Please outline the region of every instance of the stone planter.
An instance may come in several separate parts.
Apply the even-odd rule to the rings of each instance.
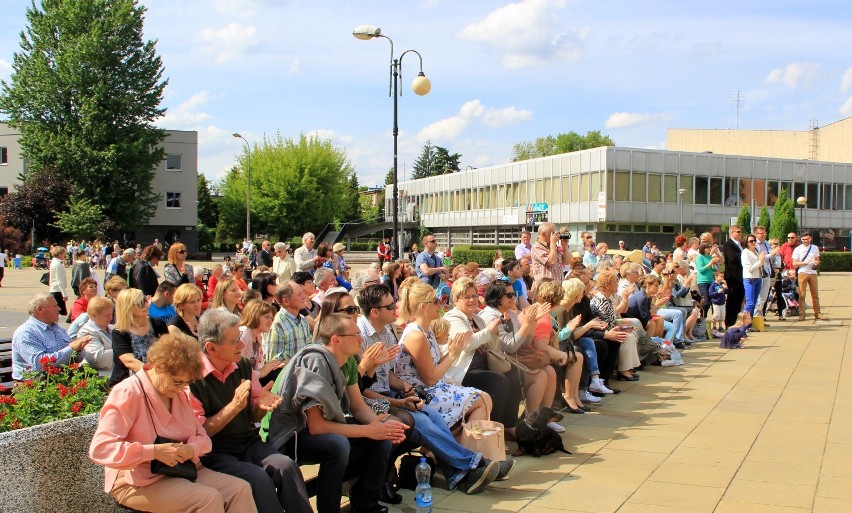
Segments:
[[[110,513],[123,512],[109,496],[103,492],[104,475],[103,468],[92,463],[87,456],[88,448],[98,422],[98,414],[84,416],[0,434],[0,512],[7,513],[47,512],[54,513],[77,513],[83,511],[90,513]]]

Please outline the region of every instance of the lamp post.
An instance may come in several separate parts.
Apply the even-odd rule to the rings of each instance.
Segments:
[[[394,58],[393,40],[382,34],[380,28],[368,25],[360,25],[354,29],[352,33],[354,37],[360,40],[368,40],[376,38],[386,38],[391,44],[390,69],[390,80],[389,95],[393,97],[393,190],[392,199],[393,239],[392,250],[394,259],[399,257],[401,245],[398,208],[399,206],[398,185],[398,99],[402,93],[398,86],[402,79],[401,74],[401,66],[403,57],[410,52],[417,55],[420,63],[420,71],[412,83],[412,89],[415,94],[422,96],[428,94],[431,89],[431,83],[422,71],[422,56],[415,50],[406,50],[398,58]]]
[[[683,234],[683,208],[684,196],[687,191],[686,189],[682,188],[677,191],[679,192],[678,193],[680,198],[680,234]]]
[[[247,193],[246,216],[246,239],[252,243],[252,240],[250,226],[250,204],[251,200],[250,189],[250,146],[247,140],[239,133],[233,133],[232,136],[236,138],[242,139],[245,145],[247,153]]]
[[[801,223],[800,232],[804,232],[805,219],[804,216],[804,209],[807,203],[807,198],[803,196],[799,196],[796,201],[800,208],[800,221]]]

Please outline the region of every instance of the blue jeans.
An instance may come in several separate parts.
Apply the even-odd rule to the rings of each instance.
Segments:
[[[752,316],[754,316],[754,310],[760,294],[762,283],[762,278],[743,278],[743,284],[745,291],[745,305],[743,309],[744,312],[748,312]]]
[[[425,405],[421,411],[406,410],[415,418],[415,424],[409,438],[411,442],[425,447],[433,453],[437,458],[450,489],[453,490],[461,479],[465,477],[469,471],[476,468],[482,458],[482,454],[470,450],[460,445],[454,438],[439,412]]]
[[[671,331],[667,325],[666,327],[666,337],[673,342],[684,342],[684,336],[685,318],[682,311],[674,308],[667,308],[665,309],[659,309],[656,314],[662,316],[667,323],[664,323],[664,325],[671,323]]]
[[[584,361],[590,375],[600,375],[597,352],[595,347],[594,340],[589,337],[581,337],[581,338],[574,340],[574,345],[581,351],[584,356]]]

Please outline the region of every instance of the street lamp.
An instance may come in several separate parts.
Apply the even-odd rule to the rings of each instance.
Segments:
[[[428,94],[431,89],[431,83],[422,71],[422,56],[415,50],[406,50],[398,58],[394,58],[393,40],[382,34],[380,28],[368,25],[360,25],[354,29],[352,33],[354,37],[360,40],[368,40],[376,38],[386,38],[391,44],[390,67],[390,76],[389,95],[393,97],[393,186],[392,205],[393,227],[393,239],[392,250],[394,259],[399,257],[401,244],[400,237],[398,205],[399,207],[398,186],[398,100],[402,93],[398,86],[402,79],[401,74],[401,65],[404,55],[410,52],[417,55],[420,63],[420,71],[412,83],[412,89],[415,94],[422,96]]]
[[[239,133],[233,133],[232,136],[236,138],[242,139],[245,145],[247,153],[247,193],[246,216],[246,240],[252,241],[250,226],[250,203],[251,199],[250,190],[250,147],[248,141]]]
[[[683,209],[684,195],[686,194],[687,190],[683,188],[682,188],[677,191],[679,192],[678,193],[680,198],[680,234],[683,234]]]
[[[804,209],[807,203],[807,198],[803,196],[799,196],[796,201],[800,208],[800,221],[802,226],[800,231],[804,231]]]

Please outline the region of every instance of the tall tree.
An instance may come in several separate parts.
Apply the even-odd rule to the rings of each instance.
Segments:
[[[393,183],[393,168],[391,167],[385,177],[384,184],[387,185],[392,185]]]
[[[197,181],[198,209],[198,223],[210,227],[215,227],[218,222],[218,207],[212,196],[213,196],[212,185],[207,179],[203,173],[199,173]]]
[[[277,238],[300,235],[307,230],[318,230],[342,216],[345,209],[344,198],[349,185],[351,165],[344,150],[334,146],[330,140],[302,135],[297,139],[284,138],[279,134],[251,148],[251,215],[253,231],[268,234]],[[239,159],[239,165],[231,170],[222,184],[219,205],[220,216],[217,231],[217,238],[221,243],[244,237],[246,202],[246,175],[244,171],[248,156],[244,152]]]
[[[546,136],[537,138],[533,141],[527,141],[516,143],[513,147],[511,158],[513,162],[541,157],[606,146],[615,146],[615,142],[608,136],[603,134],[599,131],[588,131],[585,136],[572,131],[565,134],[558,134],[554,136]]]
[[[737,221],[738,226],[742,229],[743,233],[751,233],[751,214],[750,209],[748,205],[744,205],[741,210],[738,216]]]
[[[787,233],[798,233],[798,224],[795,212],[795,206],[786,189],[782,188],[775,203],[774,208],[773,216],[769,233],[769,238],[777,238],[782,241],[786,240]]]
[[[431,143],[431,141],[427,141],[424,145],[421,153],[415,161],[411,177],[413,179],[419,179],[431,176],[436,153],[435,148]]]
[[[764,205],[761,209],[757,224],[757,225],[765,228],[767,235],[770,233],[771,223],[770,214],[769,216],[768,208]]]
[[[75,239],[88,239],[98,237],[102,234],[99,231],[104,219],[103,213],[101,207],[85,196],[78,194],[69,199],[66,212],[57,213],[57,220],[53,225],[58,228],[65,234]]]
[[[166,111],[159,107],[167,80],[163,79],[162,63],[155,50],[155,41],[143,39],[144,8],[135,0],[89,0],[85,1],[43,0],[39,8],[34,1],[27,11],[28,26],[21,34],[20,51],[14,54],[10,82],[2,81],[0,109],[8,118],[8,124],[22,131],[20,142],[30,169],[54,168],[73,183],[104,211],[105,215],[126,230],[144,225],[153,214],[159,197],[152,189],[154,169],[164,158],[159,146],[165,134],[151,124]]]
[[[357,176],[355,172],[352,172],[348,180],[348,184],[345,195],[343,198],[344,206],[341,216],[342,221],[354,221],[362,219],[362,215],[360,199],[360,189]]]
[[[461,154],[457,153],[450,154],[446,148],[433,145],[428,140],[413,166],[412,179],[417,179],[460,171],[459,170]]]

